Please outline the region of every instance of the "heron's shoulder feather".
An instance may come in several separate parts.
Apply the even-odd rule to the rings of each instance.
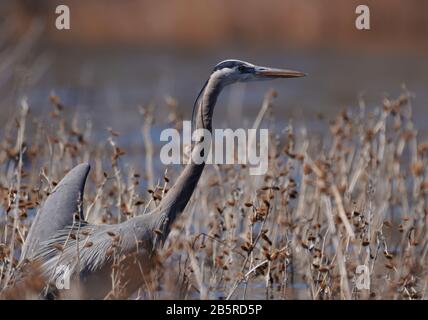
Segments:
[[[125,256],[130,254],[142,252],[146,253],[152,248],[149,227],[143,227],[147,224],[140,224],[137,217],[116,225],[95,225],[84,222],[78,222],[57,232],[55,236],[48,240],[42,243],[41,247],[34,259],[41,263],[43,269],[48,277],[54,276],[57,266],[67,266],[72,274],[78,274],[83,275],[102,268],[107,264],[111,262],[114,256]]]

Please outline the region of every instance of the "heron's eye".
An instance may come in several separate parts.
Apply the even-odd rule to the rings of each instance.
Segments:
[[[242,65],[241,64],[238,68],[238,70],[242,73],[246,71],[246,67]]]

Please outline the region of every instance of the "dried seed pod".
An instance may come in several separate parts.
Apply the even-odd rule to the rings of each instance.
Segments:
[[[394,265],[392,263],[388,262],[386,264],[385,262],[385,267],[392,270],[393,268],[394,270]]]
[[[154,229],[153,232],[158,235],[163,235],[163,232],[159,229]]]
[[[424,170],[424,166],[422,161],[418,161],[411,164],[410,169],[413,175],[417,176],[421,176],[422,175]]]
[[[262,233],[261,235],[262,239],[268,243],[270,245],[272,245],[272,242],[269,238],[265,233]]]
[[[384,254],[387,259],[392,260],[393,259],[393,255],[390,253],[385,251]]]
[[[278,251],[276,249],[270,256],[270,260],[275,260],[279,255]]]
[[[84,248],[88,248],[93,246],[93,242],[89,241],[88,241],[84,244]]]
[[[143,200],[137,200],[134,204],[134,206],[140,206],[144,204],[146,202]]]
[[[153,199],[157,201],[158,201],[162,200],[162,196],[154,193],[155,194],[152,194]]]
[[[58,243],[54,243],[53,242],[52,247],[60,251],[63,251],[64,250],[64,246],[62,244]]]
[[[392,226],[392,224],[389,220],[385,220],[383,223],[383,225],[384,225],[389,228],[393,227]]]
[[[327,265],[320,265],[318,269],[320,272],[328,272],[330,269],[331,268]]]
[[[112,231],[107,231],[107,234],[111,237],[116,237],[116,233]]]
[[[249,252],[251,249],[251,244],[250,244],[247,242],[245,243],[240,246],[242,250],[247,251],[245,252]]]
[[[107,257],[111,257],[114,253],[114,248],[112,247],[110,247],[106,252],[105,256]]]
[[[228,200],[227,203],[228,205],[233,207],[235,205],[235,201],[233,200]]]
[[[303,167],[303,171],[304,175],[308,175],[312,173],[312,169],[310,165],[306,163],[305,163]]]

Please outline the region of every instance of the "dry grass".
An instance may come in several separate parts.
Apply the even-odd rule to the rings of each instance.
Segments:
[[[263,176],[249,176],[247,167],[240,165],[208,166],[187,209],[175,225],[164,248],[157,254],[157,267],[134,297],[148,299],[170,298],[311,299],[426,299],[428,238],[427,225],[427,180],[428,143],[421,142],[412,121],[411,95],[405,91],[397,100],[384,100],[380,108],[367,108],[362,101],[359,108],[341,112],[330,124],[330,133],[321,137],[303,129],[296,130],[291,124],[275,132],[271,103],[274,96],[268,94],[255,127],[263,120],[271,129],[268,173]],[[12,281],[20,251],[32,222],[35,210],[41,206],[51,190],[73,165],[90,160],[92,168],[84,199],[85,218],[94,223],[116,223],[144,213],[155,206],[175,180],[179,171],[170,167],[162,180],[153,173],[151,159],[156,162],[156,154],[149,139],[152,122],[152,107],[140,111],[144,117],[142,132],[146,147],[138,151],[146,162],[146,172],[139,173],[127,165],[127,151],[117,145],[117,132],[110,130],[108,141],[93,141],[89,124],[82,126],[74,115],[70,117],[57,96],[49,98],[53,107],[47,127],[43,124],[48,120],[34,117],[24,101],[19,112],[9,121],[2,134],[0,145],[0,288],[6,298],[29,298],[41,287],[36,267],[34,281],[20,283],[25,289],[5,290]],[[370,290],[356,288],[356,267],[365,264],[370,271]],[[179,126],[181,117],[175,107],[170,107],[172,125]],[[114,269],[112,276],[113,298],[115,289]]]

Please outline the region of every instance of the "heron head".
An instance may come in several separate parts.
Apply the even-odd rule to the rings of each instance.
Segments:
[[[223,85],[231,84],[237,82],[245,82],[267,80],[279,78],[293,78],[305,76],[305,74],[299,71],[284,69],[273,68],[269,67],[257,66],[245,61],[231,59],[229,60],[225,60],[217,64],[214,68],[212,75],[216,75]]]

